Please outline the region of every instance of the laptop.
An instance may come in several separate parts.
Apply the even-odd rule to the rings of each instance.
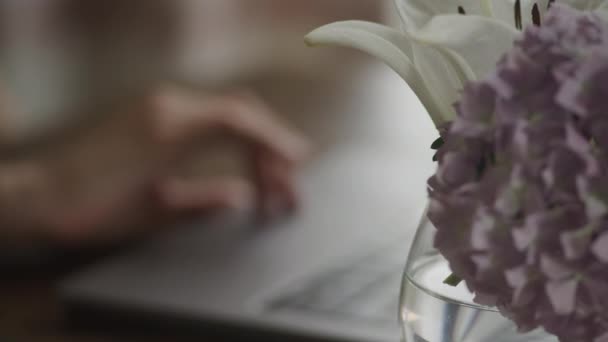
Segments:
[[[386,67],[371,63],[335,82],[341,86],[325,91],[323,87],[301,86],[295,97],[286,96],[284,84],[267,90],[272,103],[316,142],[319,151],[299,174],[298,185],[302,199],[302,208],[291,217],[262,226],[237,215],[181,227],[72,276],[60,284],[59,290],[63,299],[72,306],[116,313],[129,312],[129,318],[157,317],[155,325],[189,321],[189,328],[212,329],[222,326],[234,331],[254,331],[268,339],[294,337],[318,341],[399,341],[398,304],[401,279],[409,247],[426,203],[426,180],[434,170],[430,146],[437,134],[422,107],[407,85]]]

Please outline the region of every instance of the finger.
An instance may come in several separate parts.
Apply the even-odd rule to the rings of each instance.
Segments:
[[[58,241],[63,244],[70,245],[78,244],[95,238],[100,235],[98,227],[100,218],[103,214],[103,210],[99,208],[91,207],[89,208],[78,208],[73,211],[68,212],[64,211],[60,211],[50,215],[47,223],[49,227],[48,231],[45,231],[52,241]]]
[[[196,104],[192,103],[192,98],[189,105],[184,104],[173,107],[182,113],[172,118],[174,134],[188,140],[195,140],[200,137],[208,135],[210,130],[218,129],[227,131],[232,134],[245,139],[268,150],[277,156],[294,163],[300,161],[306,156],[309,149],[309,144],[302,136],[277,119],[269,108],[251,96],[240,94],[228,96],[223,96],[205,100],[195,100]]]
[[[93,200],[80,199],[79,202],[73,202],[54,207],[47,208],[45,221],[51,228],[49,233],[52,240],[61,242],[68,245],[90,243],[102,243],[127,237],[137,231],[136,226],[140,223],[144,223],[142,217],[153,215],[147,208],[140,208],[145,202],[143,198],[144,194],[138,195],[107,198],[99,196]],[[137,202],[141,205],[131,205]],[[135,210],[139,208],[143,210]]]
[[[128,233],[114,225],[109,225],[108,218],[109,217],[108,210],[105,206],[96,204],[89,204],[69,209],[60,209],[48,215],[47,223],[49,228],[45,235],[52,241],[68,246],[74,246],[84,244],[101,243],[113,240]]]
[[[299,203],[299,197],[296,190],[294,176],[294,167],[283,160],[278,159],[267,156],[268,160],[267,165],[267,173],[268,181],[271,185],[274,195],[278,200],[281,208],[288,211],[292,211],[296,209]]]
[[[258,187],[258,199],[259,213],[262,219],[268,219],[296,209],[298,205],[298,198],[293,179],[293,169],[289,164],[282,160],[274,158],[266,153],[260,152],[255,162],[256,170],[255,175]]]
[[[303,136],[292,129],[285,123],[278,119],[277,115],[266,105],[258,98],[251,96],[246,96],[241,95],[233,97],[229,97],[218,105],[225,106],[230,113],[226,112],[218,118],[220,126],[258,145],[267,150],[278,158],[281,158],[292,163],[299,163],[307,156],[310,149],[309,143]]]
[[[157,191],[162,207],[170,213],[191,212],[195,212],[203,214],[207,214],[217,210],[229,209],[234,210],[245,210],[251,206],[253,189],[250,184],[243,180],[237,179],[218,179],[214,180],[204,179],[194,179],[190,180],[177,178],[173,178],[162,182],[157,186]]]
[[[265,159],[261,157],[259,152],[253,156],[253,175],[256,187],[256,212],[260,220],[265,221],[269,219],[272,215],[272,210],[273,192],[272,185],[268,176],[268,172]]]

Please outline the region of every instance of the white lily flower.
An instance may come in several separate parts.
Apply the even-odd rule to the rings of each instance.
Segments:
[[[402,19],[404,26],[410,29],[420,27],[427,23],[432,17],[444,14],[462,14],[483,16],[493,18],[514,26],[520,23],[524,26],[534,21],[534,11],[542,18],[544,14],[551,4],[557,2],[552,0],[449,0],[445,1],[437,0],[423,1],[413,0],[397,0],[396,4]],[[604,0],[558,0],[559,3],[563,3],[579,9],[589,9],[596,6],[591,3],[600,2]]]
[[[330,24],[317,29],[305,36],[308,45],[337,45],[359,49],[383,60],[407,82],[425,107],[437,127],[451,120],[456,116],[453,104],[458,100],[464,84],[482,78],[494,68],[499,59],[512,45],[523,27],[532,24],[541,24],[547,10],[553,2],[564,3],[583,10],[608,10],[607,0],[395,0],[403,23],[401,31],[378,24],[360,21],[347,21]]]

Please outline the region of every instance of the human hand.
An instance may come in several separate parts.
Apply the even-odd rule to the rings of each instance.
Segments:
[[[32,161],[22,163],[22,170],[13,174],[30,177],[24,181],[5,181],[4,193],[0,181],[0,202],[4,196],[8,205],[1,213],[0,221],[8,221],[12,227],[55,240],[76,243],[122,238],[171,224],[184,217],[208,214],[222,208],[241,208],[255,202],[263,216],[269,216],[276,208],[293,209],[298,205],[293,182],[294,172],[307,153],[307,144],[304,139],[271,116],[271,110],[254,96],[242,93],[217,96],[204,96],[169,86],[114,112],[92,127],[46,150]],[[244,178],[233,175],[213,179],[183,174],[183,167],[196,159],[202,148],[211,144],[217,136],[237,141],[245,151],[245,157],[252,177]]]

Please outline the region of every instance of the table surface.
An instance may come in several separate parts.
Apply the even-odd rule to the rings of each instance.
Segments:
[[[52,279],[32,279],[16,280],[0,285],[0,302],[2,306],[0,310],[0,336],[4,336],[7,341],[11,339],[49,341],[57,338],[64,333],[61,328],[62,320],[61,307],[52,292]],[[71,341],[67,335],[64,341]],[[77,340],[75,336],[72,340]]]
[[[0,341],[35,342],[41,342],[52,341],[63,342],[150,341],[163,341],[144,334],[136,337],[106,336],[101,333],[75,329],[68,324],[65,309],[58,297],[54,288],[56,283],[70,272],[75,271],[100,258],[110,250],[106,250],[102,253],[91,251],[65,254],[46,262],[11,267],[7,269],[1,269],[0,288]]]
[[[66,276],[116,253],[129,246],[118,247],[79,251],[67,251],[63,250],[59,253],[50,254],[46,260],[15,266],[0,265],[0,342],[145,342],[180,342],[225,340],[224,338],[207,336],[194,336],[184,337],[177,331],[164,332],[152,331],[139,327],[129,330],[108,331],[97,328],[93,329],[75,325],[68,318],[66,306],[60,299],[55,289],[55,285]]]

